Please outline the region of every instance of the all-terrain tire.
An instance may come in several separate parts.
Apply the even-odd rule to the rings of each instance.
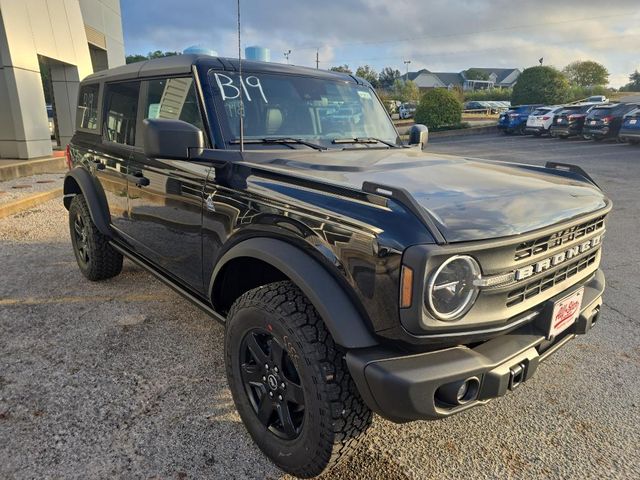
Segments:
[[[329,332],[313,306],[302,292],[288,280],[256,288],[247,292],[237,299],[231,308],[227,318],[225,336],[225,357],[227,377],[236,407],[248,431],[259,448],[281,469],[298,477],[309,478],[328,470],[349,456],[357,446],[371,422],[372,414],[360,396],[347,368],[344,353],[334,342]],[[298,436],[290,439],[281,438],[259,419],[253,390],[247,390],[247,382],[242,378],[248,368],[242,361],[243,339],[262,331],[286,351],[285,355],[294,365],[304,396],[304,409]],[[264,386],[259,385],[260,392],[270,393],[268,381]],[[260,364],[267,374],[272,371]],[[275,423],[281,410],[276,411]]]
[[[114,277],[121,272],[123,263],[123,256],[109,244],[109,238],[102,234],[92,221],[89,209],[84,196],[79,194],[74,197],[69,208],[69,222],[70,232],[73,248],[79,268],[84,276],[91,281],[98,281]]]

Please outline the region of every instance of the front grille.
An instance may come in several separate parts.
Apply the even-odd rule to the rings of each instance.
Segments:
[[[506,306],[511,307],[523,302],[568,279],[592,265],[596,260],[599,249],[598,249],[579,259],[551,273],[536,280],[534,280],[523,286],[508,292]]]
[[[589,234],[597,230],[603,229],[605,216],[604,215],[599,217],[544,237],[521,243],[516,249],[515,256],[516,261],[535,256],[549,251],[560,246]]]

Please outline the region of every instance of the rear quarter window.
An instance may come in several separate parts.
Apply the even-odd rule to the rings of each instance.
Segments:
[[[99,99],[99,84],[90,84],[81,86],[79,91],[78,104],[76,112],[76,128],[81,130],[96,131],[98,130],[98,121],[99,117],[98,113]]]

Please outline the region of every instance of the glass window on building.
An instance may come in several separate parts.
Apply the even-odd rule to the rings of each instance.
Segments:
[[[77,128],[92,130],[96,130],[98,127],[98,101],[99,87],[98,83],[93,85],[85,85],[80,89],[76,120],[76,124]]]
[[[106,104],[106,111],[104,129],[105,138],[110,141],[126,145],[135,145],[136,123],[137,108],[140,82],[127,82],[112,84],[107,84],[105,106]]]
[[[169,78],[167,79],[150,80],[148,83],[148,91],[147,100],[145,106],[145,118],[158,119],[166,119],[181,120],[191,124],[202,130],[204,130],[193,80],[192,78]]]

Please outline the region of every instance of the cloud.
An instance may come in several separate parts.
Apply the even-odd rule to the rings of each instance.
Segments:
[[[619,0],[603,9],[601,1],[581,0],[522,2],[510,0],[432,0],[425,2],[402,0],[326,0],[322,2],[271,0],[242,0],[243,44],[264,46],[272,49],[272,61],[284,61],[283,52],[291,49],[290,63],[315,66],[316,47],[320,51],[321,68],[347,63],[354,68],[366,63],[379,70],[388,65],[404,71],[403,60],[411,60],[411,69],[427,68],[434,71],[459,71],[472,66],[525,67],[537,64],[538,58],[545,57],[545,63],[561,67],[576,59],[591,59],[604,63],[612,74],[611,83],[615,86],[622,84],[638,64],[637,47],[640,41],[639,15],[636,0]],[[221,55],[236,56],[236,0],[156,0],[150,2],[128,0],[121,4],[127,53],[145,53],[152,50],[181,50],[192,44],[201,44],[216,50]]]

